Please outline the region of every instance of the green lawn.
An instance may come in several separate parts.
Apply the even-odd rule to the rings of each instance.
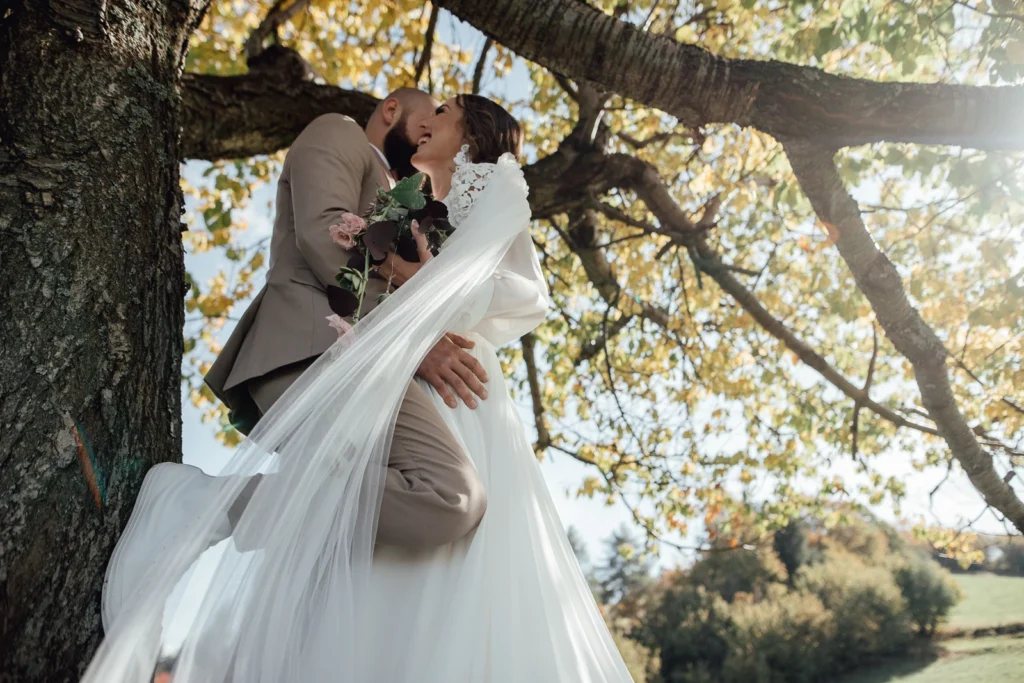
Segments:
[[[997,637],[963,638],[936,642],[938,652],[890,661],[843,678],[843,683],[1024,683],[1024,636],[1001,636]],[[964,594],[944,628],[955,631],[1024,623],[1024,578],[980,574],[976,575],[959,575],[955,577]]]
[[[943,651],[940,656],[931,656],[898,660],[874,667],[843,679],[843,683],[1024,683],[1024,637],[1001,636],[984,638],[951,640],[941,643]]]
[[[976,575],[958,575],[954,577],[964,593],[963,599],[954,609],[947,626],[948,630],[973,629],[1009,624],[1024,623],[1024,577],[1007,577],[985,574]]]

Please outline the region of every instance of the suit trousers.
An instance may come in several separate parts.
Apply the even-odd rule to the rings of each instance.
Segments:
[[[475,529],[482,519],[486,506],[486,495],[478,473],[424,389],[415,380],[410,382],[400,407],[394,429],[378,523],[377,542],[416,549],[434,547],[458,540]],[[247,388],[262,416],[316,359],[312,358],[274,370],[247,382]],[[236,504],[233,516],[240,514]]]

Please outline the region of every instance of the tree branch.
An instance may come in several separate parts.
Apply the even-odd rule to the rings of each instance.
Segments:
[[[321,114],[338,113],[349,116],[363,126],[379,101],[373,95],[297,79],[273,79],[260,74],[225,77],[185,74],[182,83],[182,129],[181,148],[185,158],[211,160],[269,154],[288,147],[306,125]],[[590,197],[604,194],[614,187],[630,187],[633,175],[646,169],[641,161],[627,154],[606,155],[597,150],[576,148],[577,138],[571,138],[553,153],[524,168],[524,173],[530,188],[530,203],[534,218],[541,219],[569,212],[585,205]]]
[[[987,503],[1007,517],[1019,530],[1024,531],[1024,503],[997,472],[991,455],[982,448],[956,403],[947,371],[945,347],[906,297],[901,278],[892,262],[881,252],[864,225],[858,206],[842,182],[831,152],[802,142],[784,141],[784,146],[798,180],[818,216],[828,228],[842,257],[852,272],[859,288],[870,302],[880,324],[898,351],[911,362],[924,406],[953,454]]]
[[[632,321],[633,316],[621,314],[618,318],[606,326],[604,331],[601,332],[596,338],[589,340],[582,345],[579,353],[574,362],[574,367],[579,367],[582,363],[593,359],[598,353],[607,349],[607,345],[610,340],[616,337],[621,330],[625,328],[628,323]]]
[[[245,49],[247,59],[252,59],[262,52],[267,38],[272,34],[276,35],[277,28],[291,19],[308,6],[310,0],[277,0],[261,23],[252,33],[246,41]]]
[[[1024,149],[1024,118],[1016,114],[1024,109],[1024,86],[993,87],[908,83],[883,83],[831,74],[815,68],[770,61],[721,58],[699,47],[645,32],[579,0],[437,0],[449,11],[515,52],[567,78],[592,81],[604,89],[672,114],[691,129],[717,122],[751,126],[780,138],[810,141],[822,147],[835,148],[882,141],[953,145],[991,149]]]
[[[482,79],[487,57],[494,41],[488,37],[485,41],[475,67],[472,83],[472,94],[479,94],[482,84]]]
[[[770,334],[780,341],[803,362],[816,371],[827,381],[856,402],[896,425],[935,435],[939,434],[934,428],[910,421],[895,411],[872,400],[866,390],[855,386],[833,367],[828,361],[802,340],[764,307],[753,293],[738,280],[706,241],[701,225],[713,225],[719,204],[717,196],[706,204],[700,220],[696,223],[686,215],[675,201],[653,167],[648,167],[646,172],[633,175],[638,179],[634,189],[659,221],[661,233],[676,236],[682,244],[690,246],[705,265],[701,268]]]
[[[432,52],[432,47],[435,35],[440,9],[437,3],[431,3],[431,11],[425,36],[425,40],[424,47],[415,71],[414,82],[418,85],[425,70],[427,74],[427,91],[432,92],[432,81],[429,69],[429,64]]]
[[[537,435],[536,449],[541,452],[553,444],[544,417],[545,409],[543,403],[543,397],[540,386],[539,375],[536,360],[535,344],[536,338],[534,333],[530,332],[520,338],[530,392]]]
[[[306,81],[279,81],[261,76],[248,75],[225,77],[184,74],[182,86],[183,123],[181,146],[185,158],[210,160],[268,154],[287,147],[314,118],[327,113],[340,113],[350,116],[364,126],[378,101],[371,95]]]

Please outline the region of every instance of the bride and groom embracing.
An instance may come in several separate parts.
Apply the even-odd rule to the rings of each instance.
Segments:
[[[534,329],[545,317],[549,295],[529,233],[528,189],[518,164],[522,131],[513,117],[489,99],[465,94],[441,104],[419,90],[401,89],[380,102],[364,130],[347,117],[330,113],[311,122],[289,149],[280,177],[267,283],[243,316],[205,380],[232,411],[232,419],[248,436],[218,477],[181,464],[160,464],[150,471],[106,572],[102,613],[107,636],[86,673],[85,682],[148,683],[165,643],[164,602],[202,551],[231,536],[233,543],[220,556],[196,616],[177,648],[172,676],[175,683],[596,683],[631,681],[570,547],[506,385],[495,349]],[[433,196],[445,204],[454,231],[434,258],[423,248],[416,263],[389,252],[370,281],[360,322],[339,337],[329,325],[328,287],[352,254],[334,230],[349,213],[365,214],[385,187],[418,171],[428,175]]]

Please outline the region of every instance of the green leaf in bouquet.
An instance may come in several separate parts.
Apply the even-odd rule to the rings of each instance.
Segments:
[[[426,200],[420,188],[422,185],[424,177],[423,173],[418,173],[398,182],[388,193],[395,202],[409,209],[415,210],[422,209],[426,204]]]
[[[336,276],[336,280],[341,287],[350,291],[358,292],[363,284],[364,278],[363,273],[352,268],[342,267]]]
[[[386,213],[386,220],[400,221],[408,215],[408,209],[399,206],[395,206],[388,209]]]

